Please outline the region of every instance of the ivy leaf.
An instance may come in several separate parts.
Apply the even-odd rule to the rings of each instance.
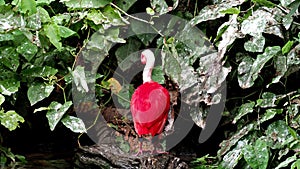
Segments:
[[[62,26],[60,26],[58,25],[59,32],[59,36],[65,38],[66,38],[75,34],[77,33],[72,30],[66,27]]]
[[[250,71],[251,73],[251,66],[248,65],[253,65],[254,61],[254,59],[249,56],[245,56],[240,63],[238,67],[238,81],[239,85],[243,88],[242,86],[247,85],[244,87],[248,86],[252,86],[254,83],[254,81],[249,81],[248,84],[244,84],[247,80],[251,78],[250,75],[251,77]]]
[[[248,88],[252,86],[257,78],[259,73],[266,63],[280,51],[280,47],[278,46],[274,46],[272,47],[268,47],[266,48],[264,53],[259,55],[257,55],[257,59],[252,63],[254,64],[250,64],[252,59],[247,58],[247,63],[244,62],[240,63],[238,70],[239,76],[238,76],[240,88]]]
[[[105,23],[109,23],[108,18],[99,10],[90,10],[88,14],[87,15],[87,19],[91,20],[92,21],[97,25]]]
[[[112,93],[117,94],[122,90],[122,87],[120,83],[119,84],[119,80],[118,82],[115,78],[111,78],[106,82],[110,83],[108,85]]]
[[[274,168],[277,169],[283,168],[289,166],[289,164],[297,160],[297,158],[296,154],[293,156],[289,157],[285,160],[276,166],[278,167]],[[291,169],[293,168],[292,166]]]
[[[253,52],[262,52],[264,48],[265,42],[265,38],[260,34],[256,35],[258,36],[253,36],[249,41],[245,42],[244,47],[246,51]]]
[[[37,46],[34,44],[30,42],[27,41],[21,44],[21,45],[17,47],[16,51],[20,54],[24,56],[27,61],[31,61],[31,60],[36,54],[38,50]]]
[[[45,35],[49,38],[50,42],[59,50],[63,49],[62,48],[62,43],[60,42],[61,38],[60,36],[59,29],[58,25],[54,24],[49,24],[44,26],[44,31]]]
[[[0,95],[0,107],[5,100],[5,97],[1,94]]]
[[[255,102],[251,101],[252,102],[246,103],[241,105],[238,111],[238,113],[235,117],[233,121],[233,124],[235,124],[238,120],[244,116],[249,113],[252,113],[253,111],[254,105],[255,107]]]
[[[287,60],[286,56],[282,55],[277,55],[274,59],[274,66],[276,70],[276,77],[273,78],[271,83],[267,85],[267,89],[271,84],[278,83],[280,81],[281,77],[283,77],[285,73],[287,70]]]
[[[300,68],[300,59],[298,53],[299,55],[300,49],[300,44],[296,45],[287,55],[287,66],[288,70],[285,74],[286,77],[293,73],[298,71]]]
[[[220,11],[220,13],[227,14],[239,14],[240,12],[241,11],[237,8],[230,8]]]
[[[156,12],[160,14],[159,15],[165,14],[165,13],[169,12],[167,3],[163,0],[152,0],[150,1],[152,9],[155,9]]]
[[[116,3],[116,5],[122,9],[122,10],[127,11],[128,11],[131,6],[136,2],[138,1],[136,0],[117,0]]]
[[[260,122],[262,123],[273,118],[275,118],[273,117],[277,114],[281,114],[283,111],[283,109],[267,109],[265,114],[261,117]]]
[[[41,67],[39,66],[35,66],[30,68],[29,68],[22,71],[23,76],[30,77],[47,77],[54,76],[58,71],[58,70],[49,66],[45,66]]]
[[[281,120],[277,121],[276,121],[269,125],[266,131],[268,145],[273,149],[278,149],[282,148],[289,143],[294,140],[294,139],[289,130],[289,128],[285,122]]]
[[[64,125],[72,131],[76,133],[85,133],[87,132],[85,126],[84,122],[79,118],[72,116],[67,115],[66,117],[65,117],[61,120]]]
[[[130,99],[132,95],[134,90],[133,86],[129,84],[130,85],[124,85],[122,89],[119,92],[117,96],[118,100],[119,103],[125,108],[129,108],[130,106]]]
[[[82,91],[83,93],[83,91],[88,92],[89,90],[87,80],[85,74],[84,67],[80,66],[77,66],[73,72],[72,73],[73,79],[78,91]]]
[[[100,8],[104,7],[109,4],[109,3],[113,1],[111,0],[80,0],[78,3],[78,0],[60,0],[60,2],[64,2],[67,7],[72,8]]]
[[[164,75],[163,69],[162,71],[162,66],[157,66],[153,68],[152,73],[152,80],[159,83],[160,84],[164,84],[165,80]]]
[[[226,16],[225,15],[225,13],[221,11],[226,11],[226,10],[231,8],[235,6],[243,4],[246,1],[244,0],[239,0],[241,1],[235,0],[231,0],[233,1],[229,1],[223,2],[219,4],[209,5],[204,7],[199,13],[199,14],[190,21],[191,25],[195,26],[196,25],[202,22],[210,20],[214,20],[218,18]]]
[[[51,132],[52,131],[53,131],[58,123],[72,104],[72,101],[65,102],[63,105],[57,102],[53,101],[49,106],[49,109],[51,109],[47,112],[46,117],[47,117]]]
[[[125,45],[120,46],[116,51],[115,54],[117,58],[119,66],[119,68],[123,71],[130,69],[135,62],[136,64],[136,61],[140,60],[139,53],[137,52],[141,46],[142,45],[140,41],[136,40],[137,39],[130,38]]]
[[[25,14],[31,15],[37,12],[36,5],[36,4],[35,0],[15,0],[11,2],[13,3],[11,4],[18,6],[21,12]]]
[[[253,130],[255,126],[256,125],[252,123],[250,124],[249,124],[245,126],[237,132],[232,136],[231,137],[231,138],[227,140],[223,140],[220,144],[220,148],[221,147],[218,151],[218,155],[223,155],[227,153],[233,145],[235,145],[242,137],[246,136],[249,132]]]
[[[13,78],[9,78],[11,79],[8,79],[0,81],[0,93],[2,93],[2,94],[10,96],[12,94],[18,91],[18,89],[20,86],[20,81],[17,80]]]
[[[264,92],[262,95],[262,99],[258,99],[257,102],[256,106],[259,106],[263,108],[271,107],[275,107],[276,105],[275,103],[277,99],[277,97],[274,93],[268,92]]]
[[[300,159],[298,159],[291,165],[291,169],[296,169],[294,168],[299,169],[300,167]]]
[[[20,63],[19,62],[19,55],[16,51],[15,48],[11,47],[7,47],[3,48],[0,48],[1,50],[0,55],[0,59],[1,63],[7,67],[8,68],[14,71],[15,72],[16,72],[18,68]]]
[[[15,130],[18,126],[19,128],[19,122],[24,123],[24,121],[25,121],[23,117],[18,114],[13,110],[7,111],[5,114],[4,112],[0,110],[0,120],[2,125],[7,128],[11,131]]]
[[[282,54],[286,54],[289,53],[292,48],[292,47],[294,43],[293,41],[288,41],[282,48]]]
[[[260,169],[266,169],[268,165],[269,157],[268,149],[266,141],[265,141],[262,139],[258,139],[257,141],[256,139],[255,145],[245,145],[244,149],[243,147],[243,152],[244,158],[249,165],[253,168]]]
[[[269,8],[272,8],[277,5],[271,2],[272,1],[264,0],[250,0],[254,3],[256,3],[260,5],[265,6]]]
[[[237,146],[227,153],[226,154],[223,158],[223,159],[220,165],[222,169],[229,169],[235,168],[235,167],[239,162],[239,161],[242,157],[243,153],[242,152],[243,148],[247,145],[247,140],[241,140],[243,141],[238,141]]]
[[[50,95],[54,88],[54,86],[53,85],[49,85],[44,83],[33,83],[29,88],[27,92],[27,95],[29,100],[31,104],[31,106],[42,100],[46,98]]]
[[[48,5],[52,2],[56,0],[36,0],[37,5]]]

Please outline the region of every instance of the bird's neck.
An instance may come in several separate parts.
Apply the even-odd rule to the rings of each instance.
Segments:
[[[155,60],[154,56],[146,56],[147,61],[146,64],[146,65],[143,71],[143,83],[150,82],[152,81],[151,75],[152,77],[152,72],[154,65]]]

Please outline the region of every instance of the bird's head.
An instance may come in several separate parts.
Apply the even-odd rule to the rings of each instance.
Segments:
[[[148,59],[150,59],[154,58],[154,55],[152,51],[148,49],[144,50],[141,54],[141,62],[142,64],[146,64]]]

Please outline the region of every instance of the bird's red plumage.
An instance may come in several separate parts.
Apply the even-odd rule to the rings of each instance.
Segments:
[[[163,129],[167,119],[170,106],[170,96],[167,90],[162,86],[156,82],[152,81],[151,82],[147,82],[143,84],[137,88],[132,96],[131,103],[131,110],[135,129],[139,136],[147,134],[154,136],[161,133]]]

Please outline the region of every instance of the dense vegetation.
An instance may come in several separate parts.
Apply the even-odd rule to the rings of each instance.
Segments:
[[[40,114],[48,119],[47,127],[51,130],[63,130],[63,125],[76,133],[86,133],[88,127],[74,112],[77,106],[72,97],[72,87],[83,93],[94,87],[98,106],[103,107],[113,103],[128,109],[131,95],[136,84],[120,82],[113,78],[115,68],[119,67],[124,71],[130,68],[135,61],[124,62],[132,53],[147,48],[161,49],[155,53],[161,53],[161,66],[156,67],[153,75],[156,81],[164,83],[164,77],[168,77],[181,93],[181,102],[192,105],[189,114],[199,127],[204,127],[210,107],[225,101],[225,108],[222,112],[222,119],[218,129],[222,132],[219,149],[213,149],[207,154],[192,161],[194,168],[281,168],[285,167],[300,168],[299,150],[300,146],[300,121],[299,110],[300,102],[299,73],[300,65],[299,0],[227,0],[203,1],[193,0],[173,1],[155,0],[144,2],[133,0],[100,0],[0,0],[0,132],[0,166],[15,165],[26,161],[24,156],[14,154],[6,145],[6,137],[24,127],[31,129],[35,114]],[[124,29],[131,31],[131,36],[122,37]],[[175,18],[161,20],[167,13]],[[143,11],[146,15],[133,15]],[[224,81],[227,93],[224,97]],[[118,99],[111,99],[113,94]],[[188,95],[182,94],[188,91]],[[198,34],[200,29],[203,33]]]

